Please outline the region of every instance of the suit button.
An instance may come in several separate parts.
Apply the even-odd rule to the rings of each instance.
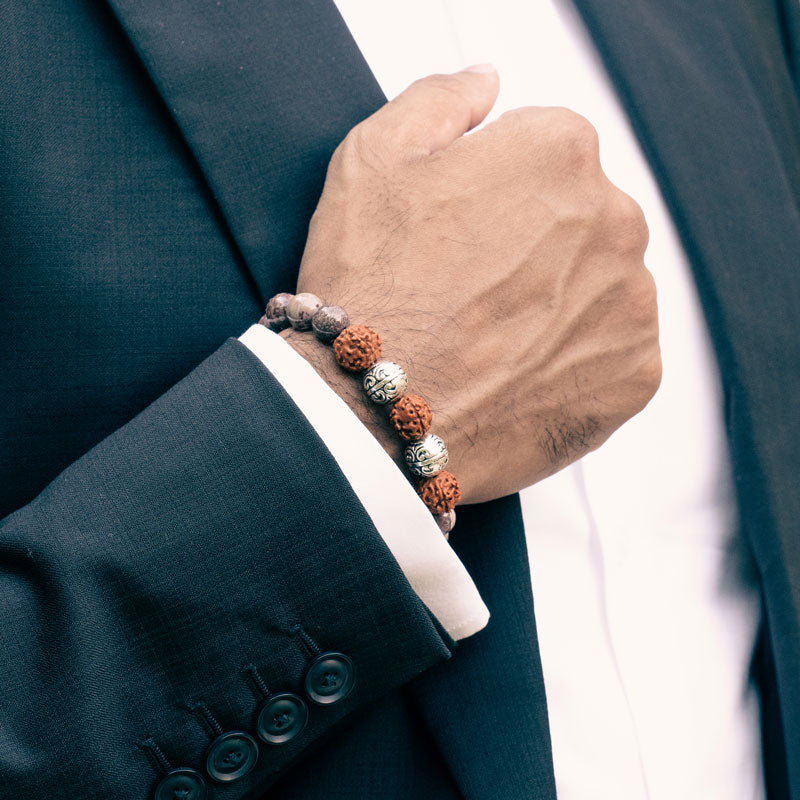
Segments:
[[[205,781],[198,771],[188,768],[177,768],[168,772],[157,786],[153,800],[204,800],[207,794]]]
[[[275,695],[267,700],[260,711],[257,724],[257,732],[260,739],[267,743],[274,744],[283,744],[297,736],[304,728],[308,719],[308,708],[303,700],[295,694],[286,692]]]
[[[349,694],[354,684],[354,668],[351,660],[346,655],[336,652],[327,652],[321,654],[313,661],[306,674],[304,684],[307,695],[315,703],[321,705],[327,705],[339,702]]]
[[[222,782],[229,782],[237,780],[248,774],[254,768],[259,754],[257,742],[247,733],[240,731],[234,731],[221,734],[211,745],[206,760],[206,768],[208,773],[214,780]]]

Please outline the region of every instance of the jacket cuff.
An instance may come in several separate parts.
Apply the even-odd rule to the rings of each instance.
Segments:
[[[463,639],[482,629],[488,623],[489,613],[474,583],[453,549],[448,544],[429,512],[395,463],[346,404],[319,375],[285,340],[258,323],[249,329],[238,339],[258,357],[284,389],[325,445],[416,593],[453,640]]]

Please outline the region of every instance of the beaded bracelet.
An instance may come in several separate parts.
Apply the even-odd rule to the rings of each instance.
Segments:
[[[317,296],[310,293],[291,294],[281,293],[271,298],[259,323],[277,332],[289,326],[300,331],[312,330],[320,341],[332,346],[336,362],[348,372],[360,373],[363,388],[368,398],[377,405],[390,408],[389,419],[394,429],[405,442],[404,456],[407,469],[417,479],[415,488],[447,539],[455,524],[455,505],[461,500],[461,491],[456,477],[444,469],[449,459],[446,443],[438,436],[429,432],[433,416],[429,404],[419,395],[406,393],[408,378],[403,368],[395,362],[381,358],[382,344],[380,335],[365,325],[350,325],[349,317],[343,308],[324,304]]]

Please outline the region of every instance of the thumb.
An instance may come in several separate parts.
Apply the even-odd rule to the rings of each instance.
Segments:
[[[384,135],[376,136],[374,141],[382,142],[389,147],[398,147],[406,153],[428,154],[444,148],[482,121],[495,103],[499,89],[499,77],[491,64],[475,65],[455,74],[434,74],[416,81],[366,121],[367,126],[377,126]]]

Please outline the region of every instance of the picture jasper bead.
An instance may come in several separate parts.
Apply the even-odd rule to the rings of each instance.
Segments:
[[[312,319],[312,328],[318,339],[326,343],[331,343],[345,328],[349,326],[349,318],[344,309],[338,306],[323,306],[317,310]]]
[[[439,515],[452,511],[461,499],[461,491],[457,480],[453,474],[447,471],[442,471],[438,475],[424,480],[417,487],[417,491],[424,503],[434,515]]]
[[[412,394],[404,396],[397,401],[392,408],[389,415],[389,420],[399,435],[407,441],[419,440],[427,433],[431,425],[433,416],[431,408],[421,396]]]
[[[276,332],[288,326],[289,322],[286,316],[286,310],[289,303],[294,296],[289,293],[279,293],[271,298],[266,305],[264,316],[258,321]]]
[[[435,521],[442,532],[445,536],[445,538],[449,538],[449,534],[455,526],[456,520],[456,514],[455,510],[450,510],[450,511],[442,514],[438,514],[434,516]]]
[[[385,405],[401,397],[408,386],[408,378],[403,368],[397,363],[386,360],[381,360],[368,369],[363,376],[363,388],[369,399],[379,405]]]
[[[427,477],[439,474],[447,464],[449,459],[447,448],[444,442],[439,436],[429,433],[417,442],[413,442],[406,446],[404,453],[406,464],[410,472],[416,476]]]
[[[289,302],[286,309],[286,317],[294,329],[299,330],[309,330],[312,326],[312,317],[323,304],[321,300],[316,295],[304,292],[293,296]]]
[[[333,342],[334,355],[338,364],[344,369],[354,372],[366,370],[380,358],[382,345],[380,336],[373,330],[363,325],[356,325],[345,328]]]

